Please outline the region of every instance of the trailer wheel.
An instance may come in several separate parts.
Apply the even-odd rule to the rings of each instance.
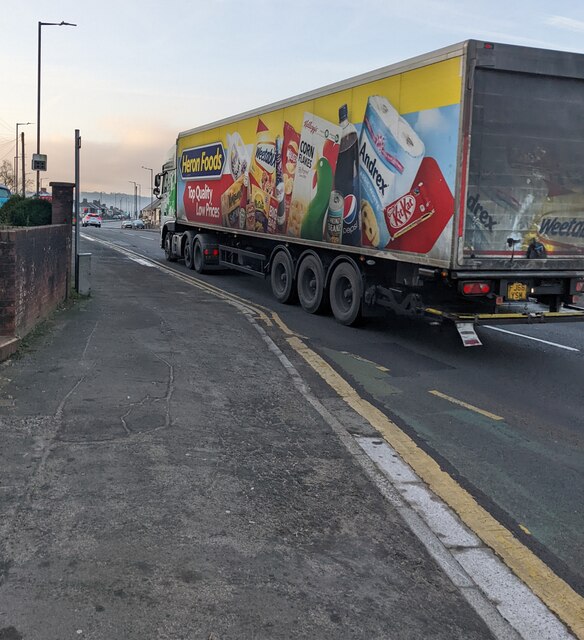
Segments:
[[[193,239],[192,234],[187,232],[185,235],[186,236],[185,243],[184,252],[184,256],[185,266],[190,270],[194,269],[193,243]]]
[[[172,233],[167,233],[164,240],[164,245],[165,259],[170,262],[175,262],[177,258],[172,251]]]
[[[347,326],[352,326],[360,322],[361,316],[363,289],[361,275],[355,267],[349,262],[341,262],[335,267],[330,281],[329,290],[329,295],[332,312],[336,320],[341,324]]]
[[[194,241],[193,252],[193,264],[194,270],[198,273],[204,273],[205,269],[203,251],[200,243],[198,239]]]
[[[288,304],[292,302],[295,295],[294,280],[294,265],[288,253],[281,249],[274,257],[272,261],[270,275],[272,292],[276,300],[284,304]]]
[[[324,270],[321,262],[315,255],[309,254],[301,261],[297,275],[297,291],[301,306],[307,312],[312,314],[320,312],[324,305]]]

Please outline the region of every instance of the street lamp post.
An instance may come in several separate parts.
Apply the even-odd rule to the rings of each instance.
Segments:
[[[135,181],[129,180],[128,182],[132,183],[134,186],[134,219],[138,218],[137,217],[137,184]]]
[[[76,27],[77,25],[72,23],[68,23],[63,21],[59,23],[51,23],[38,21],[38,62],[37,85],[37,149],[36,153],[40,155],[40,113],[41,91],[41,30],[42,26],[72,26]],[[36,193],[39,194],[40,172],[38,169],[36,172]]]
[[[15,165],[14,178],[15,182],[14,187],[14,192],[18,195],[18,157],[19,159],[18,146],[19,143],[18,138],[18,130],[19,126],[24,126],[32,124],[35,124],[31,122],[21,123],[16,122],[16,150]]]
[[[153,170],[154,169],[143,166],[142,167],[140,167],[144,169],[150,171],[150,177],[151,197],[151,204],[152,206],[153,198]]]

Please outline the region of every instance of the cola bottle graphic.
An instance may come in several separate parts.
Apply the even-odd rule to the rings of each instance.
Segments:
[[[339,119],[341,131],[340,149],[336,169],[334,183],[334,190],[340,193],[344,200],[342,236],[342,245],[361,246],[361,218],[359,202],[359,183],[358,170],[359,166],[358,151],[358,134],[356,128],[348,119],[348,108],[345,103],[339,109]]]

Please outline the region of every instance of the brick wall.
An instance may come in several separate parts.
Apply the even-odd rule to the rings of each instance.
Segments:
[[[51,313],[66,299],[68,289],[71,230],[69,225],[62,224],[25,228],[0,228],[0,336],[15,336],[22,338]]]

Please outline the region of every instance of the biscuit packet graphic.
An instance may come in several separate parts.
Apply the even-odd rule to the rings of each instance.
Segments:
[[[248,179],[247,174],[243,174],[221,194],[221,212],[224,226],[231,228],[240,228],[240,223],[241,211],[245,208],[247,200],[247,190]]]
[[[228,167],[234,180],[235,181],[248,171],[249,165],[249,153],[239,133],[234,131],[232,134],[227,134],[228,158]]]
[[[361,211],[362,229],[363,235],[363,245],[365,246],[370,245],[376,247],[380,246],[381,242],[381,232],[379,228],[378,221],[374,211],[370,203],[366,200],[362,200],[360,209]]]
[[[298,158],[300,139],[300,134],[288,122],[284,122],[284,128],[282,158],[282,168],[284,187],[284,215],[287,217],[289,213],[294,180]],[[283,234],[286,231],[284,227]]]
[[[251,184],[250,197],[248,204],[246,223],[246,230],[261,233],[276,234],[278,203],[277,199],[258,187],[256,184]]]
[[[271,196],[275,195],[276,171],[276,148],[275,137],[261,119],[258,119],[256,145],[250,168],[250,176],[252,183],[260,188]]]

